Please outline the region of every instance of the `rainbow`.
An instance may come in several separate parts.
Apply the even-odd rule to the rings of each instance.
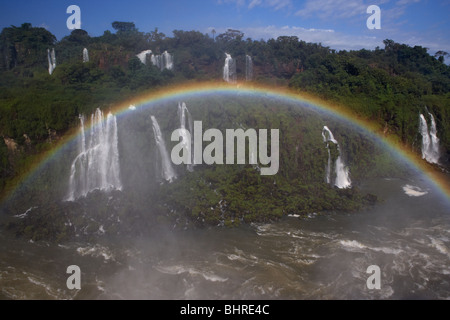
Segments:
[[[251,96],[262,96],[279,99],[290,102],[301,104],[310,108],[324,111],[340,119],[353,124],[379,141],[414,168],[423,173],[443,196],[450,201],[450,182],[447,176],[423,160],[407,146],[401,143],[392,136],[384,136],[382,129],[372,122],[357,116],[344,106],[329,103],[304,93],[297,93],[287,89],[270,87],[258,84],[244,85],[231,85],[223,83],[210,82],[187,84],[169,87],[143,94],[136,98],[126,100],[110,108],[111,112],[119,116],[133,111],[128,108],[133,104],[137,109],[153,107],[164,101],[218,94],[241,94]],[[77,138],[79,130],[71,130],[54,148],[37,158],[28,171],[18,178],[8,187],[2,198],[5,201],[14,194],[17,190],[34,176],[53,158],[61,152]]]

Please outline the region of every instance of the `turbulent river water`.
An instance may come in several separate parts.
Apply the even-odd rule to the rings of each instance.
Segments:
[[[64,245],[29,242],[0,235],[3,248],[0,252],[0,297],[15,299],[401,299],[450,299],[450,230],[449,203],[419,178],[414,180],[382,179],[368,181],[362,188],[383,197],[383,202],[365,211],[349,214],[342,213],[310,214],[304,217],[289,216],[276,223],[250,225],[234,229],[211,228],[199,230],[164,232],[129,243],[71,243]],[[66,286],[66,267],[77,264],[82,270],[82,290],[69,291]],[[381,270],[381,290],[369,290],[365,282],[369,276],[366,271],[370,265],[378,265]]]
[[[326,162],[331,153],[325,147],[321,133],[326,124],[339,136],[339,159],[342,151],[351,167],[352,181],[362,194],[375,194],[381,201],[358,212],[349,213],[338,211],[286,216],[277,222],[244,224],[235,228],[215,227],[153,230],[144,237],[97,237],[95,241],[34,242],[0,228],[0,299],[450,299],[450,201],[429,179],[415,169],[406,174],[392,175],[385,172],[377,178],[361,178],[371,158],[377,160],[374,150],[362,137],[358,145],[353,143],[358,134],[349,135],[355,129],[339,122],[307,108],[299,109],[297,103],[292,103],[292,110],[298,110],[299,124],[290,126],[294,133],[301,132],[300,139],[307,139],[309,129],[311,141],[299,141],[324,157],[318,165],[323,171],[317,179],[322,183],[326,176]],[[153,140],[150,116],[157,115],[162,128],[176,128],[183,117],[176,113],[178,100],[166,102],[169,116],[151,109],[136,110],[134,106],[127,116],[116,117],[106,116],[114,130],[106,130],[102,151],[87,153],[85,137],[92,137],[96,130],[85,136],[83,121],[81,140],[72,144],[73,150],[64,149],[29,180],[30,184],[36,181],[37,194],[30,187],[18,193],[17,200],[9,211],[9,219],[20,219],[33,213],[38,200],[55,195],[58,201],[66,198],[68,185],[73,199],[90,191],[74,187],[90,185],[82,179],[75,179],[78,172],[110,172],[98,169],[97,159],[111,159],[111,155],[104,150],[113,150],[120,162],[121,182],[105,184],[122,192],[125,200],[140,191],[147,195],[155,189],[145,189],[151,181],[156,189],[161,181],[153,173],[160,158],[149,147]],[[210,105],[219,105],[216,118],[233,127],[243,127],[234,119],[255,102],[234,96],[234,113],[221,113],[230,102],[230,96],[205,101],[208,108],[191,111],[194,119],[210,119],[205,115]],[[77,265],[81,270],[81,290],[69,290],[66,285],[68,266]],[[369,266],[380,267],[380,289],[368,289]],[[105,208],[79,206],[81,214],[90,218],[96,210],[109,214]],[[266,111],[280,104],[280,100],[269,98],[259,98]],[[49,204],[39,212],[44,215],[47,209],[63,214],[59,207]],[[371,150],[368,157],[357,157],[359,150]],[[104,185],[94,183],[107,181],[99,178],[92,183],[96,189]],[[186,100],[190,108],[203,101]],[[77,155],[93,161],[76,162]],[[302,160],[316,162],[320,159],[313,156]],[[254,109],[257,119],[265,119]],[[280,125],[287,121],[287,117],[280,120]]]

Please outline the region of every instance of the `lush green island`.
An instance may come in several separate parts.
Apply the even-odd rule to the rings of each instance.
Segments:
[[[107,31],[100,37],[90,37],[85,30],[76,30],[59,42],[48,30],[25,23],[20,27],[5,28],[0,35],[0,137],[0,189],[6,193],[39,157],[59,143],[64,136],[78,128],[80,114],[90,115],[98,108],[107,109],[116,103],[146,92],[180,84],[221,80],[226,52],[231,54],[236,62],[238,81],[245,81],[246,55],[252,56],[253,65],[253,82],[282,87],[311,94],[345,107],[357,116],[371,121],[387,135],[394,136],[402,143],[420,154],[419,114],[428,111],[434,115],[442,150],[441,163],[447,169],[450,149],[450,67],[444,63],[445,51],[430,55],[425,47],[410,47],[387,39],[383,49],[338,52],[319,44],[307,43],[295,37],[281,37],[267,41],[246,39],[240,31],[231,30],[219,35],[177,30],[169,38],[156,30],[149,33],[139,32],[132,23],[113,22],[114,33]],[[231,226],[256,221],[272,221],[288,214],[303,214],[333,210],[351,212],[377,202],[376,196],[359,191],[357,182],[352,189],[333,188],[324,181],[324,165],[329,157],[339,158],[339,150],[334,146],[327,152],[321,135],[324,119],[333,124],[348,162],[352,164],[351,176],[354,181],[402,172],[376,144],[359,132],[349,131],[332,119],[317,117],[288,105],[269,106],[264,99],[238,99],[224,102],[219,97],[212,109],[209,101],[192,99],[186,102],[193,117],[204,122],[211,128],[225,129],[239,126],[261,128],[279,128],[283,135],[280,144],[280,172],[274,177],[262,177],[255,166],[198,166],[189,174],[183,166],[176,168],[178,179],[173,183],[156,183],[144,187],[144,181],[155,180],[155,169],[146,175],[145,170],[122,172],[125,186],[135,184],[142,186],[130,195],[115,192],[113,199],[97,191],[76,202],[58,202],[64,195],[66,182],[56,177],[68,172],[68,164],[75,155],[70,153],[60,167],[54,166],[49,174],[56,190],[39,198],[29,198],[46,205],[35,209],[39,213],[8,222],[7,226],[18,234],[35,240],[50,239],[59,241],[73,238],[83,228],[87,238],[105,232],[111,234],[144,232],[167,221],[179,228],[188,226],[223,225]],[[144,64],[136,55],[147,49],[158,55],[169,51],[173,56],[173,70],[161,70],[151,63]],[[171,110],[157,109],[155,113],[169,142],[170,132],[179,126],[175,104]],[[129,136],[137,145],[147,143],[152,124],[147,116],[133,122],[134,136]],[[50,76],[48,69],[48,51],[54,48],[58,64]],[[133,161],[131,150],[120,150],[125,160]],[[89,48],[89,62],[83,62],[83,48]],[[48,181],[41,181],[34,187],[46,190]],[[10,214],[18,214],[8,207],[4,210]]]

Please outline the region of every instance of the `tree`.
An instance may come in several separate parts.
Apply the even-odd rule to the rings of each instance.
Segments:
[[[74,29],[69,36],[64,38],[63,40],[65,40],[77,43],[78,44],[85,45],[89,42],[90,38],[88,32],[84,30],[80,29]]]
[[[219,40],[225,42],[230,42],[234,40],[240,41],[243,39],[244,35],[241,31],[232,29],[228,29],[225,33],[221,34],[216,38]]]
[[[442,63],[444,63],[445,57],[446,57],[450,56],[449,53],[439,50],[441,51],[436,52],[434,56],[434,57],[439,59],[437,60]]]
[[[158,30],[158,28],[155,28],[155,30],[145,35],[145,38],[147,42],[152,44],[158,47],[160,46],[166,37],[166,35]]]
[[[116,21],[112,23],[112,27],[118,32],[130,32],[137,31],[137,30],[134,23],[132,22],[120,22]]]
[[[143,32],[139,32],[134,23],[130,22],[118,22],[116,21],[112,23],[112,27],[117,31],[116,36],[117,34],[117,40],[116,44],[125,48],[130,51],[139,52],[147,49],[148,45],[146,38]]]
[[[385,51],[388,51],[393,50],[395,43],[396,42],[390,39],[386,39],[384,40],[383,41],[383,42],[385,46]]]
[[[0,55],[2,58],[0,61],[0,69],[11,69],[17,66],[34,67],[40,65],[45,66],[47,59],[47,49],[53,46],[56,42],[56,37],[44,28],[35,28],[29,23],[24,23],[20,27],[12,26],[8,28],[4,28],[0,35]]]

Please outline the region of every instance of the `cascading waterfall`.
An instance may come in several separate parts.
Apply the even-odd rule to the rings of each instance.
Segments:
[[[340,189],[345,189],[351,187],[351,181],[349,175],[349,169],[345,165],[343,161],[341,156],[341,152],[339,144],[333,135],[330,129],[325,125],[322,132],[323,141],[327,144],[328,156],[328,160],[326,170],[326,181],[328,184],[332,184],[332,179],[331,175],[332,169],[332,163],[330,147],[330,142],[336,145],[339,154],[335,162],[335,170],[336,176],[334,181],[334,185]]]
[[[161,69],[161,57],[160,55],[156,55],[152,54],[151,57],[151,61],[153,65],[160,69]]]
[[[143,64],[147,64],[147,56],[152,54],[152,50],[146,50],[136,55]]]
[[[152,54],[151,57],[151,63],[162,71],[165,69],[172,70],[173,68],[173,56],[169,53],[166,51],[161,55],[156,55]]]
[[[156,144],[158,148],[161,158],[162,177],[167,181],[171,182],[176,179],[176,174],[172,166],[171,160],[165,144],[164,138],[163,137],[158,123],[155,117],[151,116],[153,126],[153,130]]]
[[[246,56],[246,81],[252,81],[253,79],[253,62],[251,56],[247,55]]]
[[[187,129],[186,126],[186,121],[188,124],[188,129],[191,135],[191,144],[189,145],[185,145],[184,148],[190,152],[191,156],[191,164],[188,164],[187,167],[188,171],[192,172],[194,167],[193,162],[194,164],[193,144],[194,140],[193,139],[193,121],[190,113],[185,103],[183,102],[178,104],[178,112],[180,119],[180,128],[183,129]],[[183,141],[186,142],[188,141],[187,137],[183,135]],[[187,113],[187,118],[186,116]]]
[[[50,51],[50,49],[47,50],[48,54],[49,73],[51,76],[56,67],[56,56],[54,48]]]
[[[162,58],[164,66],[165,69],[172,70],[173,68],[173,56],[171,54],[166,51],[163,52]]]
[[[434,116],[430,113],[428,113],[430,117],[431,123],[430,133],[431,141],[431,151],[433,155],[433,157],[436,161],[437,164],[439,161],[440,156],[439,139],[437,136],[437,127],[436,122]]]
[[[85,48],[83,50],[83,63],[85,63],[89,62],[89,55],[88,50],[89,49]]]
[[[422,158],[429,162],[429,163],[438,164],[440,156],[439,139],[437,136],[437,128],[435,118],[429,111],[428,113],[431,123],[430,128],[424,115],[420,113],[420,121],[419,130],[422,137]]]
[[[120,177],[117,118],[110,112],[105,119],[102,111],[98,108],[95,113],[91,115],[91,129],[87,138],[85,128],[85,120],[84,116],[80,116],[80,137],[79,154],[74,160],[71,167],[71,173],[69,183],[69,193],[67,197],[67,201],[73,201],[79,198],[84,197],[90,192],[94,190],[110,191],[113,190],[122,190],[122,185]]]
[[[229,83],[236,83],[236,65],[234,59],[232,58],[230,54],[226,53],[225,52],[226,56],[223,73],[223,80]]]

